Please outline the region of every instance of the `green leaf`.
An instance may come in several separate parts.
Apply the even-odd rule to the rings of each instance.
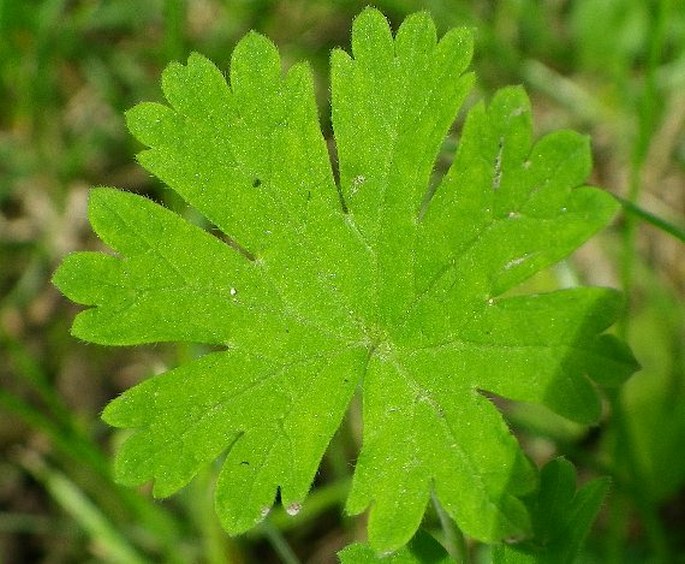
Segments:
[[[467,114],[453,164],[437,186],[430,185],[437,153],[474,81],[465,71],[472,55],[472,38],[466,30],[451,30],[438,42],[432,21],[424,12],[407,17],[394,38],[383,15],[368,8],[354,21],[351,56],[338,49],[332,55],[332,115],[339,160],[339,180],[336,184],[319,126],[310,70],[297,64],[282,75],[278,51],[266,38],[251,32],[234,48],[229,83],[215,66],[197,53],[165,70],[161,84],[169,105],[142,103],[127,113],[129,129],[150,148],[138,155],[141,164],[178,193],[218,229],[215,237],[145,198],[108,188],[94,189],[90,199],[90,224],[115,254],[77,253],[66,258],[53,281],[73,301],[92,307],[76,316],[72,333],[93,343],[124,345],[165,341],[205,342],[221,349],[139,384],[112,402],[102,416],[111,425],[135,430],[116,456],[117,480],[133,485],[153,480],[153,494],[166,497],[187,484],[200,469],[226,453],[216,488],[216,508],[226,530],[237,535],[262,520],[278,495],[292,514],[303,504],[323,454],[357,388],[363,395],[364,437],[346,509],[354,515],[370,507],[369,544],[379,552],[401,548],[416,532],[432,490],[465,533],[485,541],[524,537],[531,531],[528,513],[520,498],[534,489],[537,475],[486,392],[520,401],[540,403],[577,422],[591,423],[600,415],[599,398],[589,376],[602,385],[617,385],[637,367],[629,350],[615,338],[603,335],[622,308],[619,293],[606,288],[576,288],[547,294],[507,297],[507,290],[564,257],[608,223],[618,206],[606,192],[582,185],[591,167],[588,140],[566,130],[533,142],[529,100],[521,88],[503,89],[488,104],[478,103]]]
[[[575,559],[608,491],[609,485],[609,478],[598,478],[589,482],[576,492],[576,475],[573,464],[560,458],[551,461],[542,469],[539,490],[530,503],[530,508],[535,534],[532,539],[519,545],[498,545],[493,552],[493,564],[571,564]]]
[[[410,541],[408,545],[393,553],[382,556],[378,556],[372,548],[367,544],[356,543],[348,546],[338,553],[341,564],[378,564],[382,563],[393,564],[448,564],[453,561],[443,547],[430,534],[420,529],[414,538]]]

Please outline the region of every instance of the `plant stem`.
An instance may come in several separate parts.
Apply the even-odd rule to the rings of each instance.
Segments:
[[[652,21],[647,66],[645,76],[645,83],[638,110],[638,132],[634,142],[631,163],[629,187],[626,202],[633,212],[637,206],[637,202],[642,186],[642,175],[652,137],[658,120],[659,96],[656,80],[656,72],[666,38],[666,31],[670,10],[670,0],[663,0],[659,3],[657,12]],[[633,281],[637,218],[629,213],[625,218],[623,261],[621,274],[624,292],[630,296]],[[619,329],[623,337],[627,337],[629,316],[625,315],[621,323]]]
[[[614,194],[615,199],[622,205],[625,212],[631,214],[640,219],[667,233],[685,243],[685,228],[678,227],[651,213],[634,203]]]
[[[614,456],[614,465],[617,472],[626,472],[626,482],[631,486],[623,492],[629,493],[631,500],[638,512],[647,538],[651,546],[655,562],[666,564],[673,561],[666,534],[661,523],[654,503],[646,496],[643,488],[633,485],[645,483],[640,463],[636,455],[620,396],[617,390],[613,390],[609,392],[616,435],[616,446]],[[623,510],[613,516],[625,525],[625,515]],[[612,534],[617,535],[621,534],[623,527],[616,527]],[[616,557],[620,557],[620,552],[615,546],[613,551]],[[622,558],[617,558],[615,562],[620,562]]]
[[[52,498],[68,513],[75,519],[91,538],[94,545],[102,552],[106,560],[138,564],[142,564],[146,561],[127,540],[118,529],[117,525],[109,520],[105,514],[92,502],[78,486],[58,471],[49,467],[35,454],[27,451],[22,458],[23,465],[50,493]]]
[[[465,539],[461,531],[453,520],[444,509],[439,502],[434,493],[432,495],[432,502],[442,527],[444,535],[444,544],[445,548],[449,554],[457,563],[464,564],[468,564],[469,560],[468,550]]]
[[[204,555],[204,559],[207,564],[227,564],[231,562],[231,540],[221,527],[215,513],[213,503],[214,482],[215,476],[214,467],[210,466],[200,471],[193,482],[189,486],[191,491],[188,497],[191,511],[200,533]]]
[[[302,564],[292,549],[279,529],[273,525],[267,517],[260,526],[265,536],[275,551],[285,564]]]
[[[656,73],[665,45],[671,8],[671,0],[661,0],[658,4],[650,25],[649,44],[644,86],[638,109],[638,131],[633,146],[628,194],[626,200],[621,202],[626,211],[623,238],[623,253],[621,269],[622,287],[630,302],[634,282],[637,224],[638,216],[653,223],[656,218],[647,213],[639,214],[637,203],[642,186],[642,178],[650,145],[659,117],[660,104]],[[620,393],[616,391],[610,394],[612,409],[612,422],[616,432],[613,460],[615,471],[625,473],[626,482],[639,484],[641,480],[641,470],[632,443],[627,414],[624,412]],[[653,503],[637,488],[630,498],[639,514],[656,561],[667,562],[671,561],[666,535]],[[622,561],[622,545],[625,540],[625,514],[614,509],[606,546],[608,556],[614,562]],[[629,307],[617,326],[619,335],[626,340],[629,336]],[[663,229],[665,225],[657,225]]]
[[[185,0],[167,0],[164,4],[164,49],[166,60],[177,60],[181,58],[183,54],[184,46],[185,5]]]

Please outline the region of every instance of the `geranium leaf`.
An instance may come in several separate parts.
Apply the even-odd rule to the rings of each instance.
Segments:
[[[453,29],[438,41],[432,20],[424,12],[407,18],[394,37],[380,12],[368,8],[354,21],[351,55],[337,49],[332,55],[332,116],[339,161],[337,184],[319,126],[310,71],[300,64],[283,73],[276,46],[257,33],[249,33],[232,52],[229,82],[211,62],[196,54],[165,69],[161,85],[169,105],[142,103],[127,113],[129,129],[149,148],[138,155],[141,164],[179,194],[221,232],[219,238],[145,198],[104,187],[91,192],[90,224],[115,254],[77,253],[65,258],[53,281],[70,299],[91,307],[76,317],[73,334],[91,342],[118,345],[171,341],[207,343],[220,349],[135,386],[108,405],[102,417],[113,426],[134,430],[117,455],[116,476],[131,486],[153,480],[153,494],[166,497],[185,485],[201,468],[226,453],[216,492],[217,512],[229,533],[245,532],[265,516],[279,492],[282,503],[294,514],[304,501],[322,457],[357,387],[363,396],[364,435],[347,508],[353,515],[370,507],[369,540],[375,551],[401,548],[415,534],[432,491],[466,533],[485,542],[529,535],[531,519],[520,497],[535,489],[536,473],[486,392],[515,400],[540,403],[569,418],[588,424],[599,417],[599,399],[594,384],[617,385],[637,367],[626,345],[603,332],[615,321],[622,303],[618,293],[606,288],[577,288],[545,294],[511,297],[506,292],[543,268],[561,260],[609,222],[618,205],[605,191],[583,185],[591,167],[588,139],[567,130],[533,141],[529,100],[521,88],[508,88],[468,111],[452,165],[437,186],[432,183],[435,158],[474,81],[466,71],[473,47],[469,31]]]

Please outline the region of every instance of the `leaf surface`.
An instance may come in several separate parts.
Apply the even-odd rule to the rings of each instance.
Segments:
[[[609,488],[609,478],[597,478],[584,485],[576,491],[576,472],[572,464],[564,459],[559,458],[551,461],[542,469],[539,490],[529,501],[530,511],[533,521],[535,534],[532,539],[519,545],[498,545],[493,552],[493,564],[570,564],[575,561]]]
[[[403,548],[391,554],[380,556],[367,544],[355,543],[346,547],[338,553],[340,564],[347,564],[449,564],[453,561],[441,544],[425,531],[419,530],[414,538]]]
[[[218,238],[143,197],[105,187],[91,192],[90,224],[115,254],[77,253],[67,257],[54,277],[55,283],[71,300],[91,307],[77,316],[72,333],[93,343],[124,345],[165,341],[203,342],[222,348],[133,387],[108,405],[102,417],[113,426],[135,429],[116,456],[117,479],[132,485],[152,480],[154,495],[168,496],[189,482],[199,469],[226,453],[216,490],[217,512],[230,533],[244,532],[264,518],[279,492],[282,503],[294,513],[304,501],[324,453],[357,387],[363,396],[364,435],[346,508],[352,515],[370,508],[369,539],[375,551],[401,548],[417,530],[431,491],[467,534],[486,541],[523,537],[531,531],[528,511],[519,498],[534,489],[537,475],[490,398],[493,394],[520,401],[540,403],[573,420],[590,424],[600,415],[595,384],[618,385],[637,367],[626,345],[603,332],[614,322],[622,304],[618,292],[601,288],[576,288],[538,295],[509,297],[508,291],[543,268],[562,259],[609,222],[618,205],[606,192],[583,185],[591,167],[588,139],[567,130],[533,141],[529,100],[521,88],[507,88],[468,111],[452,166],[436,186],[432,179],[437,154],[470,89],[471,36],[466,30],[452,30],[438,41],[432,20],[424,13],[407,17],[394,38],[383,15],[368,8],[354,21],[351,55],[337,49],[332,56],[332,113],[340,176],[336,184],[317,116],[310,71],[297,64],[282,75],[279,54],[269,39],[250,32],[232,53],[229,82],[211,62],[194,53],[185,65],[170,64],[161,81],[168,105],[142,103],[126,114],[130,131],[149,148],[138,156],[142,165],[172,188],[221,232]]]

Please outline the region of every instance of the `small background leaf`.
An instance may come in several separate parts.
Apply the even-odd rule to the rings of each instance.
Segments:
[[[564,459],[559,458],[549,462],[541,471],[540,486],[538,492],[528,503],[533,521],[534,534],[533,538],[519,545],[498,545],[493,550],[493,564],[571,564],[576,558],[605,497],[609,487],[609,480],[605,478],[598,478],[589,482],[576,491],[576,473],[572,464]]]
[[[338,553],[341,564],[374,564],[378,563],[399,564],[448,564],[452,561],[442,545],[429,534],[423,530],[419,530],[415,537],[404,547],[392,554],[385,556],[378,556],[369,545],[358,543],[349,546]]]

